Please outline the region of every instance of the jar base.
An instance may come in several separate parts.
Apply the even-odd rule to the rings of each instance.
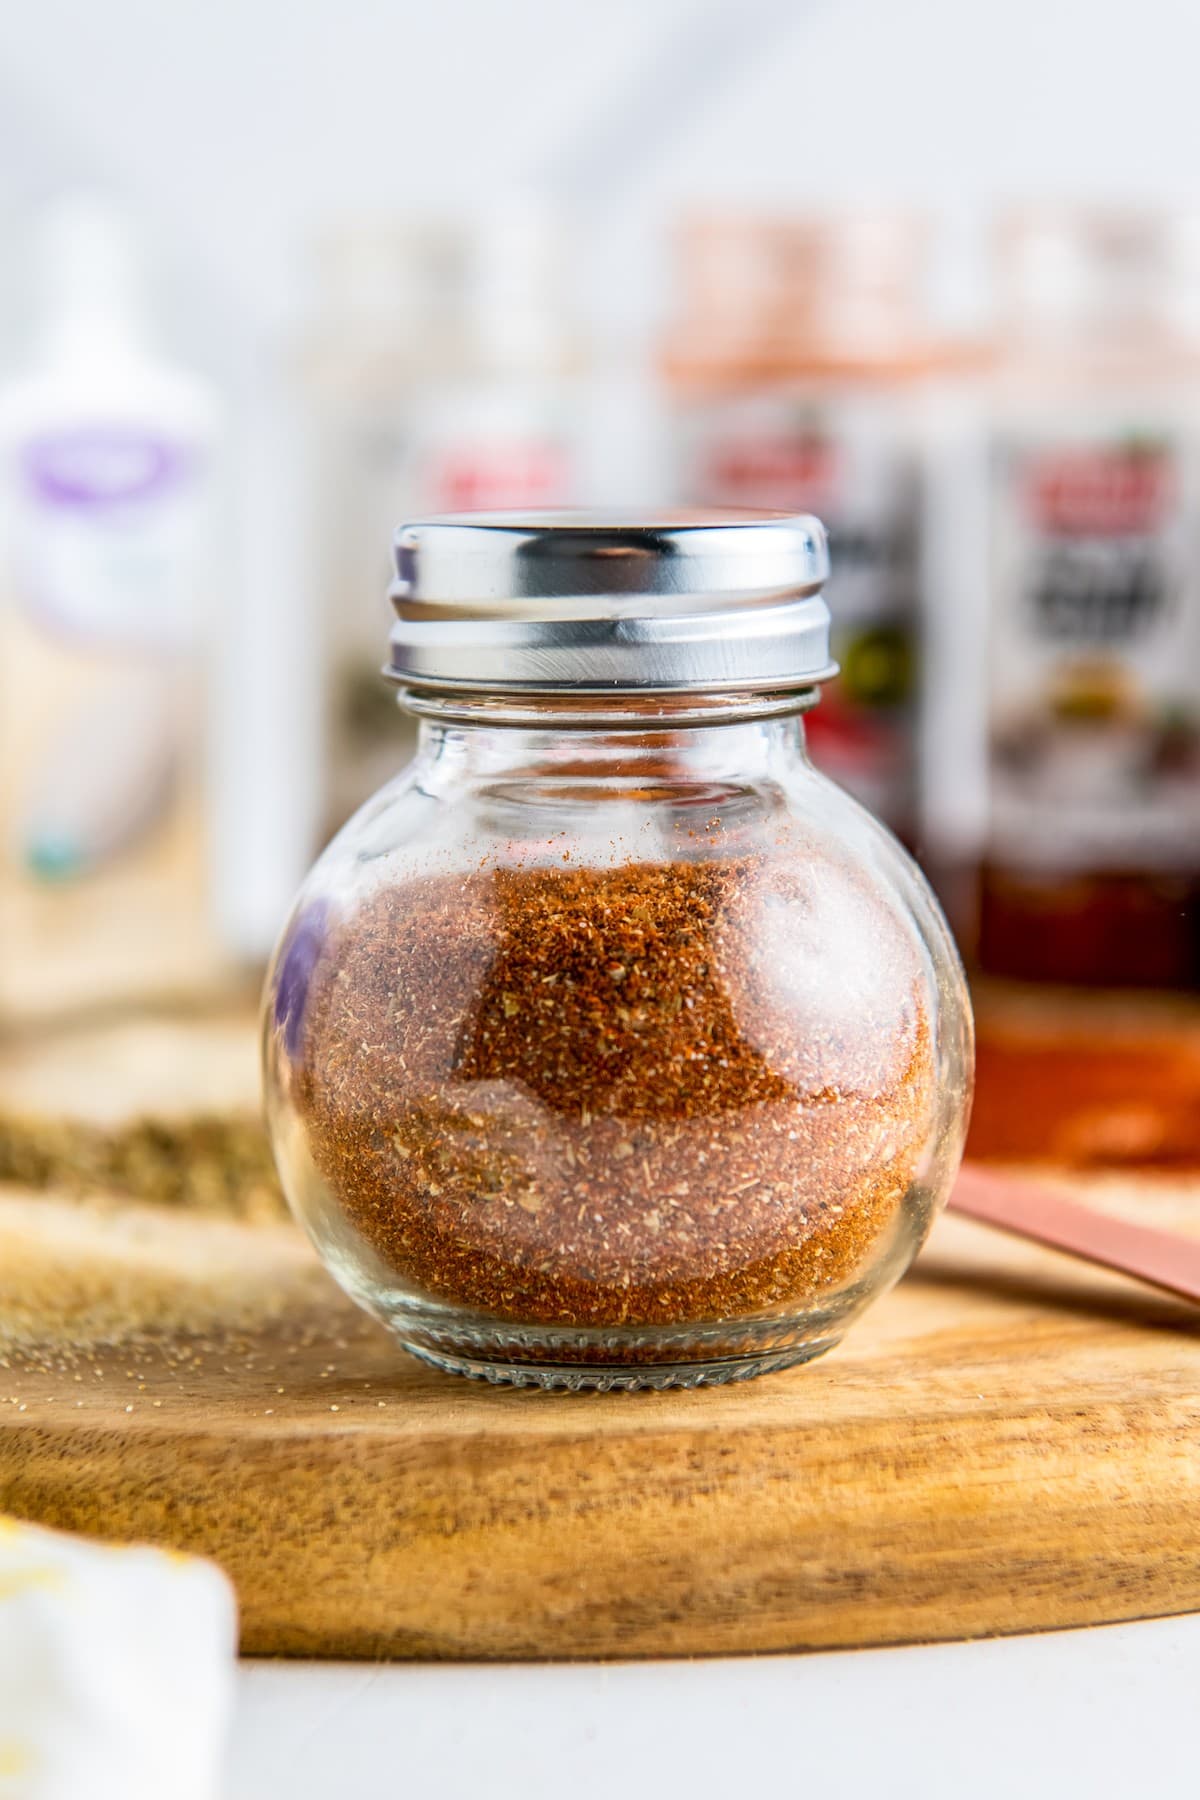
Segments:
[[[843,1287],[771,1311],[725,1319],[581,1325],[514,1321],[395,1286],[381,1267],[365,1268],[360,1259],[341,1257],[326,1245],[326,1262],[349,1294],[382,1325],[407,1353],[437,1370],[492,1384],[573,1392],[685,1389],[728,1384],[809,1362],[836,1346],[860,1313],[905,1270],[926,1230],[928,1207],[908,1206],[898,1216],[890,1245],[869,1274]]]
[[[399,1338],[404,1349],[419,1360],[443,1372],[496,1385],[574,1392],[643,1391],[720,1386],[783,1370],[816,1359],[839,1343],[841,1333],[786,1348],[761,1353],[693,1361],[631,1363],[560,1363],[502,1360],[440,1350]]]
[[[682,1324],[576,1327],[511,1323],[480,1313],[472,1314],[423,1297],[388,1295],[376,1290],[358,1296],[410,1355],[442,1371],[493,1384],[564,1391],[629,1391],[723,1385],[811,1361],[835,1346],[870,1294],[855,1286],[804,1312]]]

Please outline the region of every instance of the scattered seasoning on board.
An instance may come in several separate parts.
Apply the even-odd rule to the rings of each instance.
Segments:
[[[593,868],[532,866],[423,877],[382,889],[328,938],[310,973],[295,1094],[316,1168],[350,1223],[403,1285],[511,1321],[579,1326],[681,1323],[742,1317],[845,1286],[894,1224],[922,1159],[934,1109],[934,1055],[918,957],[875,891],[844,870],[831,900],[810,860],[747,855]],[[848,905],[867,975],[851,993],[842,952],[821,960],[821,932]]]

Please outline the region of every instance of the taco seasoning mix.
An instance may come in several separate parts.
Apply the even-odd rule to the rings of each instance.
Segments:
[[[690,1385],[754,1373],[819,1354],[915,1254],[958,1164],[970,1071],[970,1026],[957,958],[921,878],[895,842],[807,763],[800,715],[827,666],[822,537],[813,520],[753,515],[646,522],[491,517],[414,526],[401,535],[393,671],[423,721],[418,761],[355,818],[316,866],[282,940],[269,983],[266,1036],[270,1114],[285,1187],[337,1277],[414,1352],[455,1371],[547,1386]]]

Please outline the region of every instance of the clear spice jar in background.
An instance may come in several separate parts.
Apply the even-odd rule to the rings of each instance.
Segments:
[[[907,214],[854,213],[773,220],[738,214],[696,218],[679,236],[682,316],[673,324],[663,358],[675,438],[675,492],[683,502],[812,510],[828,522],[833,552],[833,649],[841,670],[813,721],[813,759],[902,835],[911,838],[915,821],[916,717],[920,651],[919,590],[921,499],[918,404],[925,380],[939,363],[924,310],[925,231]]]
[[[451,1371],[544,1386],[640,1387],[720,1381],[808,1359],[835,1343],[858,1311],[909,1264],[947,1192],[959,1158],[971,1071],[971,1024],[957,955],[923,878],[892,837],[807,761],[801,717],[830,673],[824,533],[814,519],[764,514],[635,519],[549,513],[437,519],[399,533],[390,672],[421,724],[418,754],[335,838],[301,891],[269,976],[265,1020],[268,1115],[287,1195],[339,1281],[413,1352]]]
[[[960,937],[981,974],[1018,980],[1106,987],[1200,987],[1200,221],[1142,213],[1052,211],[1010,216],[997,232],[1001,322],[996,364],[981,392],[974,442],[958,446],[941,515],[945,538],[935,602],[924,840]]]
[[[371,793],[395,763],[396,708],[378,680],[380,633],[386,630],[387,549],[397,516],[464,508],[559,505],[579,497],[575,391],[582,356],[569,288],[566,244],[558,219],[533,200],[508,203],[470,221],[348,226],[323,245],[321,308],[305,353],[314,442],[312,459],[324,636],[327,826],[332,830]]]

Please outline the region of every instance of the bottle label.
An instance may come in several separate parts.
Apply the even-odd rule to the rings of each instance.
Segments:
[[[831,644],[842,674],[823,690],[821,703],[808,718],[809,740],[816,763],[888,823],[905,830],[911,823],[914,799],[914,690],[918,644],[917,584],[919,476],[917,456],[897,409],[875,395],[849,395],[827,400],[787,393],[726,397],[690,406],[680,417],[680,491],[688,502],[812,511],[830,532],[832,571],[826,592],[832,616]]]
[[[999,442],[993,451],[992,598],[988,670],[988,854],[1010,866],[1051,872],[1167,870],[1195,864],[1200,834],[1200,541],[1197,537],[1196,471],[1184,445],[1173,433],[1140,431]]]
[[[17,448],[13,543],[18,587],[26,609],[54,632],[90,644],[169,652],[186,648],[196,635],[196,560],[202,527],[198,453],[192,448],[143,431],[114,425],[84,427],[37,436]]]
[[[473,444],[469,441],[440,445],[431,458],[426,477],[432,511],[486,510],[509,507],[534,508],[561,503],[566,493],[568,461],[565,446],[549,438]]]

